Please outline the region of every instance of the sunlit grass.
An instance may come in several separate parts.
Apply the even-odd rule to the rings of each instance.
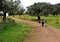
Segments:
[[[28,33],[28,32],[34,27],[27,24],[22,23],[18,21],[17,20],[15,24],[13,23],[8,23],[2,22],[0,25],[1,26],[0,29],[0,42],[23,42],[24,38],[26,37]]]

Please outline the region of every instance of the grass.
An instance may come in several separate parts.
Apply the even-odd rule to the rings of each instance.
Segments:
[[[32,16],[26,15],[22,15],[19,17],[20,16],[15,16],[15,18],[26,19],[32,21],[37,21],[37,16]],[[51,16],[45,17],[46,16],[41,16],[41,19],[53,20],[57,20],[57,17],[60,22],[60,16],[53,16],[55,17]],[[12,18],[13,18],[13,17],[12,16]]]
[[[58,21],[59,23],[57,25],[56,20],[51,20],[53,21],[48,21],[48,23],[46,24],[56,27],[58,29],[60,29],[60,20]]]
[[[37,17],[26,15],[22,15],[19,17],[20,16],[15,16],[14,18],[24,19],[32,21],[37,21]],[[12,16],[8,17],[11,18],[9,17],[13,18],[14,17]]]
[[[0,16],[0,22],[2,22],[2,16]]]
[[[0,30],[0,42],[23,42],[24,39],[27,35],[30,29],[34,28],[33,27],[27,24],[22,23],[18,21],[14,21],[17,23],[13,24],[15,23],[6,23],[4,22],[0,23],[0,27],[1,25]],[[2,28],[2,29],[1,30],[1,28]]]
[[[60,29],[60,20],[60,16],[52,16],[44,17],[46,16],[41,16],[41,19],[46,19],[47,20],[47,24],[55,27],[59,29]],[[22,14],[19,18],[19,16],[15,16],[15,18],[27,19],[28,20],[32,21],[37,22],[37,17],[35,16],[23,15]],[[59,23],[59,24],[56,24],[57,20]]]

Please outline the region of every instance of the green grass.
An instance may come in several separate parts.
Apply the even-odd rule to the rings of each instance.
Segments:
[[[2,22],[2,16],[0,16],[0,22]]]
[[[47,20],[47,24],[55,27],[60,29],[60,20],[60,16],[52,16],[44,17],[46,16],[41,16],[41,19],[46,19]],[[23,15],[22,14],[19,18],[19,16],[15,16],[15,18],[27,19],[28,20],[32,21],[37,22],[37,17],[35,16]],[[57,20],[59,23],[59,24],[56,24]]]
[[[37,17],[26,15],[22,15],[19,17],[20,16],[15,16],[14,19],[15,18],[24,19],[32,21],[37,21]],[[11,16],[8,18],[12,18],[14,17],[12,16]]]
[[[56,20],[51,20],[50,22],[49,20],[47,24],[53,26],[58,29],[60,29],[60,20],[58,21],[59,23],[57,25],[56,21],[57,22]]]
[[[18,21],[17,20],[15,24],[13,23],[6,23],[4,22],[0,23],[0,27],[1,25],[0,30],[0,42],[23,42],[24,39],[27,35],[30,29],[34,28],[33,27],[27,24],[22,23]],[[1,30],[1,28],[2,28],[2,29]]]
[[[32,16],[26,15],[22,15],[19,17],[20,16],[15,16],[15,18],[18,18],[25,19],[33,21],[37,21],[37,16]],[[51,16],[45,17],[46,16],[41,16],[41,19],[53,20],[59,20],[60,22],[60,16],[53,16],[55,17]],[[13,18],[13,17],[12,16],[12,18]]]

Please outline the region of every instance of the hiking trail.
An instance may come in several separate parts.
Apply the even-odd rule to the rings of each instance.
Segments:
[[[25,39],[24,42],[60,42],[60,30],[48,25],[47,27],[41,27],[43,26],[38,27],[38,23],[36,22],[31,21],[22,19],[18,19],[12,18],[19,21],[23,23],[25,23],[31,25],[35,27],[35,30],[31,30]]]

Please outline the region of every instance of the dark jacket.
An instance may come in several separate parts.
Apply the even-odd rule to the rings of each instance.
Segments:
[[[40,20],[40,16],[38,16],[38,20]]]

